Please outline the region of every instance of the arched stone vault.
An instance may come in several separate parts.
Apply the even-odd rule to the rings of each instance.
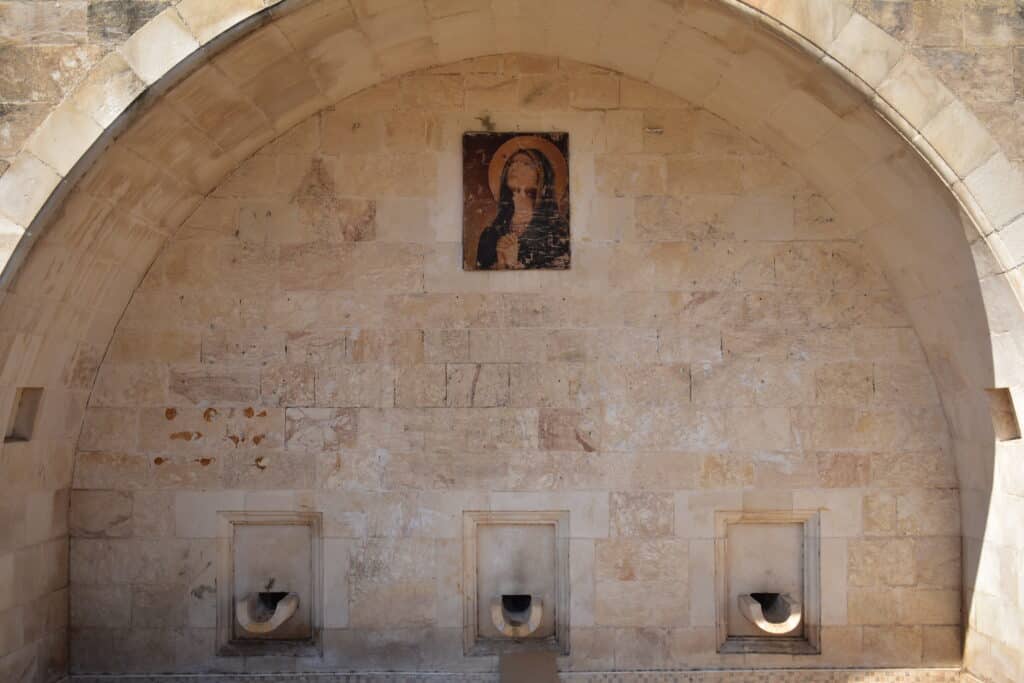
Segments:
[[[1020,385],[1022,314],[1018,265],[1024,258],[1024,185],[975,116],[899,43],[837,0],[688,0],[486,0],[446,3],[310,0],[205,2],[186,0],[160,14],[96,67],[79,89],[45,121],[0,181],[0,229],[9,252],[0,314],[5,352],[2,410],[10,406],[17,386],[45,386],[47,393],[39,428],[44,438],[5,450],[17,483],[41,478],[28,459],[51,463],[45,484],[54,489],[67,488],[71,450],[99,360],[122,311],[167,237],[233,168],[294,124],[347,95],[393,76],[466,58],[505,52],[529,52],[590,62],[653,83],[717,114],[767,146],[815,182],[844,220],[864,226],[864,240],[874,247],[925,345],[954,440],[961,490],[966,557],[965,597],[972,614],[966,657],[970,669],[1012,681],[1021,656],[1012,646],[1024,629],[1020,597],[1006,593],[990,575],[1002,565],[1002,586],[1016,580],[1024,597],[1024,576],[1004,568],[1024,553],[1024,536],[1005,521],[1023,513],[1024,475],[1011,442],[995,443],[983,388]]]

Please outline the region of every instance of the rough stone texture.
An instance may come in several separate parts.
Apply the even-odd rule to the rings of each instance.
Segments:
[[[1019,557],[1024,546],[1013,524],[1005,522],[1020,517],[1024,473],[1018,465],[1020,454],[1010,445],[1001,445],[993,457],[986,416],[975,401],[981,386],[1018,384],[1022,366],[1013,348],[1020,346],[1017,331],[1020,328],[1012,321],[1020,307],[982,242],[975,242],[973,248],[994,338],[990,342],[996,354],[996,368],[962,350],[989,348],[989,338],[979,341],[970,330],[984,316],[980,300],[972,299],[972,288],[978,285],[972,280],[967,288],[949,287],[948,278],[940,277],[942,282],[932,283],[945,293],[959,290],[946,300],[930,298],[928,278],[917,280],[926,269],[921,264],[940,264],[932,267],[944,274],[958,272],[961,246],[950,243],[944,229],[929,229],[916,243],[893,226],[907,227],[922,212],[933,208],[929,201],[904,202],[906,194],[920,189],[903,173],[910,168],[898,156],[892,157],[900,172],[870,172],[866,184],[876,188],[894,189],[905,197],[874,198],[874,204],[887,202],[914,207],[904,216],[880,227],[886,238],[877,254],[884,259],[891,255],[911,252],[920,262],[905,261],[890,269],[889,275],[914,318],[942,392],[946,416],[954,431],[954,449],[959,453],[966,549],[964,582],[967,611],[970,613],[971,633],[966,650],[971,668],[994,680],[1016,680],[1023,665],[1017,643],[1022,642],[1019,596],[1022,595]],[[64,425],[76,425],[84,401],[84,390],[92,384],[89,372],[76,373],[71,383],[65,383],[64,368],[67,358],[98,358],[107,340],[102,330],[109,329],[163,235],[154,225],[175,226],[175,219],[188,213],[197,199],[189,191],[181,191],[179,179],[155,182],[160,173],[130,152],[111,152],[120,155],[113,167],[120,170],[100,175],[90,189],[105,199],[122,200],[127,212],[143,222],[131,225],[131,237],[114,247],[116,240],[93,240],[93,229],[108,225],[128,225],[124,215],[108,221],[101,215],[90,216],[89,236],[84,242],[78,234],[56,249],[35,249],[36,271],[26,278],[17,296],[7,296],[4,314],[17,321],[8,328],[19,332],[4,339],[9,352],[8,367],[24,369],[18,374],[50,387],[51,396],[58,396],[47,404],[47,425],[61,435],[40,451],[46,451],[45,467],[32,474],[46,482],[40,486],[47,491],[66,487],[71,465]],[[1021,129],[1015,124],[1019,101],[1006,101],[1007,80],[994,76],[1007,62],[1005,54],[1012,49],[1014,69],[1017,69],[1019,25],[1011,0],[985,0],[984,2],[863,1],[854,5],[900,39],[918,46],[913,50],[922,60],[952,79],[951,86],[992,126],[1009,155],[1016,160],[1021,155],[1008,140]],[[379,62],[387,73],[415,66],[417,63],[436,63],[438,57],[428,53],[430,40],[440,43],[440,60],[456,58],[464,49],[480,55],[479,44],[486,43],[486,51],[500,45],[503,35],[498,31],[466,30],[467,25],[478,27],[496,18],[499,28],[508,25],[514,12],[507,12],[509,5],[496,5],[493,12],[460,5],[459,8],[432,6],[428,13],[405,12],[402,8],[389,17],[385,7],[356,3],[352,12],[341,11],[321,22],[319,17],[315,29],[300,23],[282,26],[289,40],[296,41],[349,29],[355,13],[366,24],[364,34],[347,33],[349,39],[335,41],[331,47],[322,46],[309,54],[310,68],[330,91],[332,75],[350,72],[348,54],[338,53],[366,36],[377,42]],[[988,191],[979,195],[997,209],[993,214],[1010,220],[1020,211],[1015,207],[1019,198],[1003,191],[1013,174],[1007,175],[1009,165],[1000,156],[983,163],[994,149],[991,145],[974,145],[974,136],[964,132],[976,129],[969,112],[958,103],[944,109],[949,97],[940,91],[915,92],[913,79],[903,81],[895,75],[915,72],[914,62],[900,65],[893,71],[894,78],[879,87],[885,97],[902,93],[902,109],[914,125],[922,125],[938,112],[941,114],[926,133],[941,147],[942,154],[980,165],[976,178],[967,182],[973,188],[988,182]],[[79,41],[83,7],[87,26],[89,13],[84,2],[26,3],[4,2],[5,18],[15,17],[1,26],[14,26],[28,40],[42,43],[9,61],[34,78],[46,71],[51,80],[37,83],[40,93],[59,93],[73,80],[77,60],[95,59],[89,50],[70,50],[71,63],[56,65],[52,61],[53,47],[45,41]],[[249,115],[229,117],[231,120],[245,122],[210,132],[219,143],[239,140],[261,125],[261,116],[248,107],[248,98],[260,106],[277,123],[282,105],[315,97],[308,80],[268,77],[268,84],[250,81],[272,63],[279,53],[263,50],[270,61],[256,68],[232,69],[225,63],[226,71],[243,81],[244,96],[233,98],[183,97],[178,106],[201,129],[227,104],[236,106]],[[664,46],[667,57],[675,57],[676,42],[686,47],[704,39],[684,29],[680,32],[686,40],[645,40],[643,32],[654,31],[662,38],[676,21],[659,3],[646,3],[642,12],[625,12],[616,5],[607,13],[618,33],[632,39],[617,45],[602,46],[601,61],[641,73],[650,66],[654,46]],[[550,75],[542,60],[523,60],[523,68],[530,73],[520,81],[530,98],[529,108],[573,105],[595,110],[613,106],[616,100],[606,74],[577,74],[566,78],[564,75]],[[148,139],[160,149],[157,166],[172,170],[190,183],[197,180],[204,192],[223,169],[204,153],[216,146],[198,137],[197,129],[182,124],[179,116],[150,121]],[[519,98],[518,84],[511,86],[505,74],[479,73],[461,94],[449,86],[453,79],[444,73],[431,80],[428,87],[415,85],[398,90],[406,103],[432,103],[448,110],[474,105],[469,109],[476,114],[476,107],[510,108]],[[804,94],[797,104],[782,109],[769,130],[782,133],[782,140],[809,145],[834,119],[831,112],[822,111],[820,103],[835,113],[849,113],[848,102],[828,88],[828,75],[817,73],[810,87],[815,92],[810,100]],[[689,363],[700,353],[699,361],[729,348],[756,348],[767,358],[806,352],[806,340],[772,347],[770,335],[734,340],[723,334],[698,335],[696,330],[654,340],[659,354],[677,354],[675,361]],[[716,104],[731,113],[730,118],[742,124],[745,114],[743,107],[729,110],[729,96],[745,102],[739,95],[752,93],[764,94],[764,106],[770,108],[771,94],[765,90],[773,70],[763,68],[783,58],[774,53],[767,59],[760,53],[757,59],[729,67],[745,86],[722,88]],[[864,525],[875,533],[912,530],[917,523],[906,515],[921,503],[911,497],[901,503],[894,494],[874,494],[866,500]],[[894,50],[867,30],[867,22],[852,22],[839,41],[846,44],[847,53],[860,59],[861,72],[873,83]],[[824,42],[830,42],[847,16],[837,11],[834,16],[817,15],[789,2],[763,0],[753,3]],[[193,393],[205,382],[207,386],[222,384],[226,399],[244,404],[253,396],[262,394],[262,371],[196,378],[194,374],[180,375],[186,382],[177,387]],[[642,151],[649,142],[652,150],[659,151],[658,141],[633,125],[618,125],[602,136],[607,151]],[[659,81],[692,92],[713,84],[701,82],[701,78],[711,79],[712,68],[676,69],[671,58],[653,72]],[[214,295],[190,296],[189,304],[201,319],[247,314],[238,301],[216,301]],[[842,184],[846,186],[861,162],[856,153],[828,155],[816,162],[825,166],[821,176],[813,167],[808,175],[821,182],[832,172],[832,163],[843,167]],[[623,224],[616,210],[625,207],[640,214],[640,207],[628,201],[601,202],[600,216],[616,216],[615,220],[594,221],[594,234],[614,238],[616,227]],[[669,160],[667,181],[672,191],[672,170],[688,183],[702,182],[704,178],[727,185],[735,181],[729,172],[685,174],[688,160]],[[547,444],[557,443],[556,437],[572,445],[575,433],[587,434],[586,425],[568,413],[550,413],[561,420],[550,423],[556,428]],[[618,102],[660,106],[657,94],[642,84],[620,83]],[[797,206],[797,214],[806,218],[819,234],[843,223],[819,211],[815,201]],[[99,468],[92,472],[99,480],[110,474],[109,463],[138,463],[135,456],[126,456],[115,451],[94,453],[83,459],[94,461]],[[12,110],[18,122],[41,119],[53,102],[32,100],[14,102]],[[697,10],[690,20],[704,30],[715,34],[725,24],[719,23],[723,17],[699,3],[687,3]],[[848,128],[846,132],[855,136],[845,142],[866,157],[885,153],[884,135],[870,139],[859,137]],[[37,666],[35,643],[7,658],[13,668],[22,667],[27,661],[34,672],[46,671],[46,666]],[[33,190],[45,194],[56,181],[46,163],[37,162]],[[997,252],[1015,249],[1019,230],[1009,229],[989,239]],[[417,38],[397,45],[387,42],[419,18],[429,16],[435,24],[403,35],[403,40],[414,34]],[[559,347],[565,354],[579,354],[582,348],[605,348],[603,340],[571,343],[559,338]],[[54,31],[39,18],[41,12],[65,11],[60,21],[67,21],[71,29]],[[462,339],[451,337],[452,346],[433,345],[430,351],[444,353],[467,353],[469,334]],[[60,255],[67,245],[95,245],[88,259],[64,258]],[[594,46],[585,45],[587,32],[572,33],[579,44],[568,41],[564,49],[585,54],[594,54]],[[409,221],[394,220],[395,211],[380,213],[381,236],[403,234],[386,231]],[[584,13],[595,22],[601,13],[572,11],[573,3],[556,3],[553,13],[569,14],[574,22]],[[223,254],[210,253],[205,261],[191,271],[194,276],[205,276]],[[182,155],[168,140],[189,140],[205,152]],[[628,124],[637,120],[638,111],[608,111],[610,120]],[[948,635],[925,639],[925,650],[935,653],[937,647],[949,647]],[[26,463],[37,462],[11,453],[12,467],[21,474],[31,469]],[[228,469],[233,481],[243,481],[249,469],[235,462]],[[264,183],[274,184],[274,169],[255,169],[250,178],[261,178]],[[758,481],[770,481],[787,472],[790,465],[766,470]],[[94,100],[101,118],[118,109],[110,103]],[[177,468],[166,470],[168,480],[190,476],[195,473]],[[48,323],[57,318],[58,341],[45,337]],[[13,86],[23,97],[37,97],[34,90],[20,82]],[[533,49],[537,36],[528,31],[522,41],[514,44]],[[639,28],[636,17],[656,16],[664,20]],[[424,201],[422,197],[387,197],[377,202]],[[756,216],[774,216],[767,203],[758,202]],[[12,171],[22,177],[33,177],[32,169],[17,165]],[[922,217],[922,223],[934,227],[941,221],[938,214]],[[642,115],[655,127],[664,116],[660,113]],[[124,411],[107,411],[107,420],[130,417]],[[4,249],[10,249],[17,237],[4,231]],[[45,647],[47,651],[58,653],[61,645],[55,637]],[[270,31],[279,41],[263,41],[262,46],[282,44],[282,32]],[[81,203],[68,213],[77,217],[88,215]],[[851,45],[865,45],[878,49],[863,52],[849,51]],[[944,317],[956,321],[946,331],[936,322]],[[128,100],[140,89],[137,83],[124,88]],[[92,428],[86,433],[94,444],[103,431]],[[394,168],[396,157],[380,161],[382,169]],[[665,223],[645,221],[644,228],[664,229]],[[298,136],[288,142],[301,147],[310,137]],[[128,186],[121,179],[129,177],[140,181],[140,188]],[[798,160],[801,151],[783,148],[783,152]],[[931,508],[944,517],[948,513],[948,505]],[[43,370],[49,367],[62,376],[55,380]],[[365,74],[354,77],[364,83],[377,80]],[[915,642],[913,634],[894,642],[911,644]],[[380,277],[381,274],[360,272],[358,278]],[[661,265],[662,273],[672,274],[671,263]],[[124,444],[111,438],[106,445],[120,448]],[[996,518],[987,523],[987,511],[997,511]],[[861,476],[857,467],[842,476]],[[104,62],[104,75],[117,66]],[[899,342],[888,347],[890,354],[901,348]],[[27,291],[42,298],[31,300],[23,296]],[[139,255],[133,266],[125,254]],[[899,394],[879,399],[880,406]],[[861,415],[859,422],[871,421],[871,415]],[[742,77],[744,73],[758,74],[753,80]],[[729,160],[718,165],[719,169],[729,169]],[[50,658],[61,667],[59,653]],[[697,65],[710,57],[698,54]],[[703,129],[698,141],[713,131]],[[320,105],[312,101],[307,113]],[[871,341],[877,349],[882,348],[879,340]],[[499,348],[491,345],[478,345],[482,349]],[[289,90],[282,92],[280,84],[288,84]],[[437,274],[430,286],[439,286]],[[99,261],[93,261],[93,254],[102,254]],[[623,177],[601,180],[621,182]],[[260,54],[261,49],[240,54]],[[957,64],[968,64],[970,68],[956,68]],[[16,39],[13,44],[19,50],[22,44]],[[178,302],[164,302],[172,309]],[[131,18],[128,11],[118,19]],[[1,172],[8,162],[0,161]],[[698,213],[696,207],[689,209],[690,214]],[[356,58],[356,72],[362,67]]]
[[[861,642],[885,641],[884,665],[923,666],[953,657],[958,643],[924,648],[926,627],[959,628],[958,557],[948,549],[960,535],[950,441],[929,369],[908,319],[858,242],[855,224],[819,231],[805,208],[820,201],[808,184],[751,140],[706,112],[658,91],[658,106],[614,106],[606,92],[639,85],[607,71],[567,61],[511,57],[474,60],[381,84],[314,116],[246,162],[206,198],[153,264],[116,329],[117,352],[104,359],[86,413],[73,499],[71,592],[80,607],[71,638],[73,672],[212,671],[239,665],[261,670],[274,664],[220,661],[213,656],[206,564],[215,547],[215,510],[268,507],[323,510],[326,542],[346,544],[324,578],[337,591],[328,607],[324,661],[296,661],[298,669],[380,667],[367,637],[389,642],[386,665],[493,671],[496,661],[461,657],[460,536],[462,509],[569,509],[573,548],[573,650],[562,666],[572,669],[787,664],[797,660],[715,654],[709,509],[822,508],[829,628],[849,629],[842,649],[826,638],[824,662],[857,666],[875,652]],[[557,80],[584,74],[570,101],[537,105],[527,93],[499,117],[531,115],[578,140],[573,166],[574,269],[560,273],[529,272],[485,278],[458,269],[457,171],[440,183],[437,168],[458,169],[461,131],[473,127],[471,114],[451,108],[482,75],[532,88],[533,71]],[[411,112],[430,118],[435,132],[411,145],[407,131],[373,126],[374,121]],[[772,185],[730,185],[728,169],[780,168]],[[893,500],[888,527],[868,527],[862,512],[883,495]],[[734,210],[751,201],[784,207],[770,221]],[[903,590],[890,609],[866,613],[875,594]],[[371,180],[350,177],[350,164],[379,158]],[[701,224],[683,229],[681,206],[706,207]],[[615,238],[598,228],[608,205],[619,207]],[[176,492],[170,529],[151,507]],[[613,133],[643,141],[629,152],[604,142]],[[765,333],[778,348],[801,344],[801,353],[766,355]],[[694,129],[718,131],[695,148],[685,132]],[[648,120],[662,121],[665,134],[643,139]],[[942,547],[942,568],[917,561]],[[443,77],[445,97],[424,98]],[[890,340],[901,334],[904,350],[895,356]],[[417,202],[396,212],[395,196]],[[366,137],[344,137],[356,122]]]

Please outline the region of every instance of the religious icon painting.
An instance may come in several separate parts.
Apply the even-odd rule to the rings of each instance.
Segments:
[[[524,133],[468,132],[463,135],[463,258],[465,270],[569,269],[570,260],[569,154],[567,133]]]

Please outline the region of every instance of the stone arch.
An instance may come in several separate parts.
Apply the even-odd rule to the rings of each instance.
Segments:
[[[386,78],[468,57],[516,51],[563,56],[614,69],[667,89],[721,116],[762,141],[817,181],[844,218],[864,224],[866,240],[875,244],[924,341],[956,442],[969,564],[978,565],[982,537],[1006,547],[1021,547],[1001,525],[986,535],[986,517],[1009,498],[993,487],[1002,447],[994,445],[982,388],[1019,384],[1020,287],[1016,267],[1022,259],[1014,237],[1024,228],[1024,185],[977,119],[899,43],[837,0],[807,2],[712,0],[686,3],[566,0],[562,2],[472,3],[453,13],[419,3],[332,2],[240,0],[222,3],[184,2],[156,17],[94,69],[80,88],[45,121],[0,181],[0,229],[12,254],[4,271],[5,297],[1,315],[7,347],[5,407],[21,384],[61,387],[45,406],[41,424],[54,435],[51,445],[74,439],[98,359],[127,300],[165,239],[208,191],[245,158],[311,113]],[[978,662],[1000,657],[998,642],[979,635]]]

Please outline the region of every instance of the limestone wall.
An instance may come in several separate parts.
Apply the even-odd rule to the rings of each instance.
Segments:
[[[35,0],[5,0],[0,3],[0,173],[48,113],[106,52],[117,46],[165,7],[177,5],[181,0],[64,0],[44,3]],[[1024,20],[1014,0],[846,0],[851,7],[913,49],[916,55],[941,75],[945,83],[979,115],[1014,160],[1024,159],[1024,134],[1021,127],[1024,105],[1020,71],[1024,52]],[[755,0],[749,3],[773,13],[784,0]],[[439,11],[450,11],[449,3],[431,0]]]
[[[960,658],[960,533],[957,488],[945,418],[915,331],[856,237],[864,226],[842,223],[806,181],[731,126],[652,87],[580,64],[532,57],[494,57],[389,81],[309,119],[257,154],[214,191],[169,242],[134,294],[102,360],[78,446],[71,503],[71,667],[78,672],[422,668],[492,670],[496,661],[461,656],[461,511],[468,509],[569,509],[573,650],[565,666],[592,669],[778,664],[876,666],[958,665]],[[240,660],[214,657],[216,511],[229,509],[314,509],[324,513],[326,628],[324,660]],[[712,512],[717,509],[821,509],[824,653],[819,657],[716,655]],[[573,269],[567,272],[462,272],[460,134],[491,123],[499,129],[568,130],[572,157]],[[465,112],[492,111],[487,121]]]

